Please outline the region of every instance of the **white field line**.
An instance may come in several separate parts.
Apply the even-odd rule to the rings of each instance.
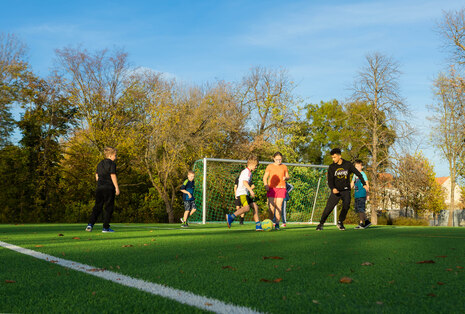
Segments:
[[[130,287],[156,295],[171,299],[184,304],[217,313],[260,313],[249,308],[228,304],[218,300],[197,295],[190,292],[180,290],[134,278],[106,270],[49,255],[24,248],[0,241],[0,246],[8,249],[62,266],[71,269],[108,280],[122,285]]]

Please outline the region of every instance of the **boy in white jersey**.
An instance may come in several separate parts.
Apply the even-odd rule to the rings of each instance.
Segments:
[[[254,157],[250,157],[247,162],[247,167],[240,173],[238,185],[236,192],[236,197],[239,198],[242,207],[237,210],[234,214],[226,214],[226,220],[229,229],[232,223],[236,217],[240,215],[249,211],[252,206],[254,211],[253,215],[256,225],[256,231],[262,231],[261,223],[260,223],[258,215],[258,207],[253,199],[255,196],[252,185],[252,172],[257,169],[258,164],[258,160]]]

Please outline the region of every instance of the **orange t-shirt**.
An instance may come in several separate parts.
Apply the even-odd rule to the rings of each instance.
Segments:
[[[277,165],[273,164],[269,164],[267,167],[265,172],[269,172],[269,184],[268,184],[270,188],[286,188],[286,184],[284,180],[284,176],[288,171],[287,166],[283,164]]]

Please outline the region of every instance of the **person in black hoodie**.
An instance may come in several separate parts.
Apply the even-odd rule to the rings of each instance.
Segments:
[[[320,222],[316,229],[318,231],[323,230],[323,226],[327,218],[341,198],[343,202],[342,210],[340,212],[337,224],[338,229],[343,231],[345,228],[343,224],[350,206],[351,200],[351,193],[350,176],[353,172],[360,179],[364,188],[368,191],[368,187],[360,172],[355,167],[351,162],[342,159],[341,155],[341,151],[339,148],[335,148],[330,151],[333,162],[328,169],[328,183],[331,193],[329,197],[324,211],[321,217]]]

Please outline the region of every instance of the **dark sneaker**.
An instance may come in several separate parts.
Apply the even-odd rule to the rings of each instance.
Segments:
[[[102,231],[102,233],[111,233],[116,232],[110,228],[104,228]]]
[[[323,224],[319,224],[316,229],[316,231],[322,231],[323,229]]]
[[[366,220],[364,226],[364,228],[367,228],[373,224],[368,220]]]
[[[342,231],[345,231],[346,230],[343,224],[343,222],[339,221],[338,220],[337,225],[338,229]]]
[[[361,223],[354,228],[356,229],[363,229],[366,227]]]
[[[240,219],[240,225],[243,225],[244,223],[244,219],[242,216]]]
[[[89,224],[88,224],[85,230],[86,231],[91,232],[93,229],[93,225]]]
[[[183,228],[188,228],[188,224],[186,223],[184,223],[180,226]]]
[[[280,231],[280,227],[279,224],[276,224],[274,228],[276,229],[274,230]]]

